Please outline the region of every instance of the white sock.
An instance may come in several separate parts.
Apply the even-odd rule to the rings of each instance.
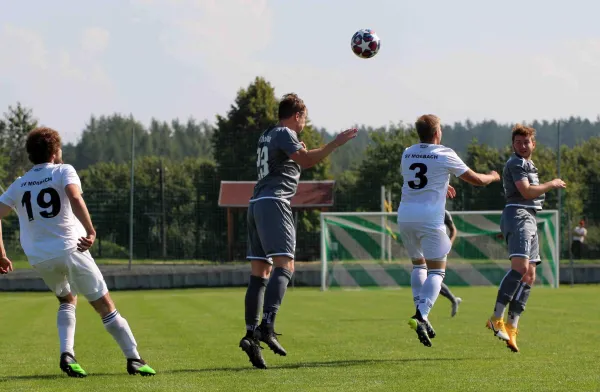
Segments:
[[[438,297],[445,274],[445,269],[430,269],[426,280],[421,290],[419,297],[420,297],[418,309],[424,319],[427,319],[431,309]]]
[[[413,269],[411,275],[411,285],[415,307],[417,307],[419,302],[419,296],[423,285],[427,277],[427,269],[426,265],[413,265]]]
[[[131,359],[139,359],[140,357],[137,348],[137,344],[127,321],[119,314],[117,310],[115,310],[101,319],[107,331],[111,334],[122,350],[126,358]]]
[[[57,324],[60,346],[60,352],[61,354],[65,352],[69,353],[75,357],[74,348],[74,343],[76,322],[75,305],[64,303],[59,306],[57,314]]]

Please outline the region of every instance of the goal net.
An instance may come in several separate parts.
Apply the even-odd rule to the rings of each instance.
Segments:
[[[412,265],[400,238],[397,226],[397,214],[392,212],[323,212],[321,216],[321,284],[322,291],[334,287],[355,288],[366,287],[389,287],[410,286],[410,277]],[[448,258],[445,282],[449,285],[467,286],[474,285],[498,285],[510,267],[505,241],[500,230],[501,211],[464,211],[451,213],[457,230],[457,237]],[[557,287],[559,283],[558,212],[553,209],[537,213],[538,233],[542,263],[537,267],[537,280],[536,284]]]

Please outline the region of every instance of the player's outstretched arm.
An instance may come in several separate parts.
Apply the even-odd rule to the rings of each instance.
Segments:
[[[495,171],[491,171],[490,173],[486,174],[474,172],[472,169],[468,169],[465,173],[459,176],[460,179],[472,185],[477,186],[484,186],[488,185],[493,182],[499,181],[501,176]]]
[[[10,213],[11,209],[12,208],[0,202],[0,274],[5,274],[13,270],[12,262],[7,256],[3,240],[2,228],[1,224],[1,220]]]
[[[312,167],[330,155],[334,150],[348,142],[350,140],[356,137],[358,130],[356,129],[349,129],[338,134],[334,140],[322,147],[311,150],[307,150],[303,148],[290,155],[290,158],[299,164],[304,169]]]
[[[524,198],[529,200],[534,199],[549,191],[553,189],[562,189],[566,188],[566,183],[560,179],[555,179],[546,183],[538,185],[531,185],[526,177],[520,181],[515,182],[516,187]]]
[[[81,253],[87,250],[93,245],[96,237],[96,233],[91,220],[88,209],[82,196],[78,185],[74,184],[69,184],[64,188],[68,197],[74,214],[81,223],[86,231],[86,237],[79,238],[78,249]]]

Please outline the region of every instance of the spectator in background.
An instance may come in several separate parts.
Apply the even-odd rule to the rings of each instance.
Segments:
[[[573,238],[571,246],[571,250],[572,254],[575,259],[581,259],[583,247],[584,240],[587,234],[587,229],[585,229],[585,221],[581,220],[578,226],[573,229]]]

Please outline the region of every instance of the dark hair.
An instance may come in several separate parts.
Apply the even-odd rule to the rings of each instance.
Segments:
[[[306,106],[301,98],[299,98],[297,94],[291,93],[284,95],[282,99],[279,104],[278,114],[279,120],[285,119],[289,118],[293,116],[297,113],[302,113],[306,112]]]
[[[531,139],[535,139],[536,131],[534,128],[525,126],[521,124],[517,124],[513,127],[512,132],[512,140],[514,143],[515,136],[519,135],[517,136],[531,137]]]
[[[57,153],[61,146],[61,138],[56,130],[46,127],[40,127],[31,131],[28,135],[26,141],[26,148],[29,159],[33,164],[40,164],[50,162],[52,155]]]
[[[426,143],[430,142],[433,140],[435,133],[440,125],[440,120],[437,116],[430,114],[426,114],[428,115],[423,115],[417,119],[415,125],[420,141]]]

